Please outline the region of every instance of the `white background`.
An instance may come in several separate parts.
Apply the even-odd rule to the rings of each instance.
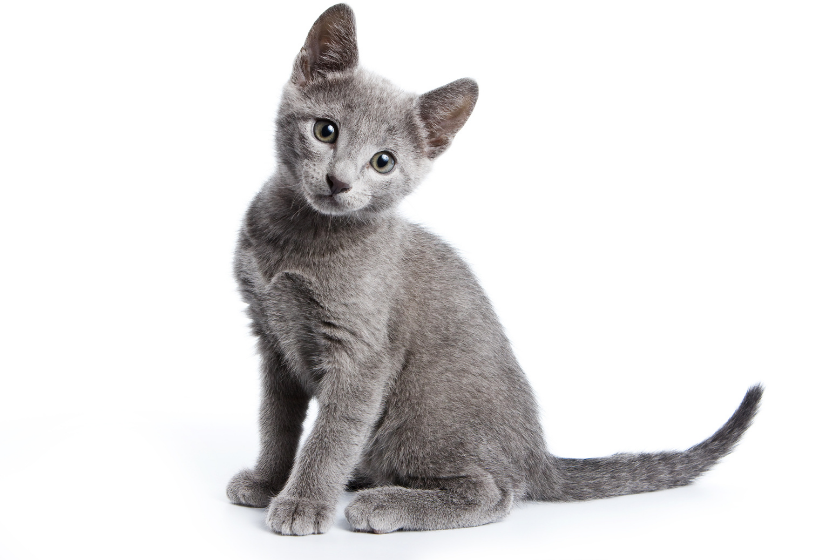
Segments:
[[[0,558],[537,558],[718,558],[827,557],[837,553],[837,408],[840,366],[840,172],[839,12],[833,2],[601,2],[549,3],[355,2],[362,63],[411,91],[424,92],[466,75],[478,80],[482,94],[471,119],[425,184],[402,206],[405,214],[443,236],[469,261],[492,299],[538,397],[551,451],[580,458],[617,452],[685,448],[708,436],[730,415],[751,383],[767,385],[763,409],[737,451],[690,488],[581,504],[525,504],[500,523],[467,530],[382,535],[352,534],[339,511],[333,530],[320,537],[290,538],[274,535],[263,526],[263,511],[231,506],[223,496],[227,479],[257,456],[258,364],[230,268],[240,215],[273,168],[273,120],[282,85],[311,24],[328,4],[296,2],[230,3],[140,2],[4,3],[0,11],[0,345]]]

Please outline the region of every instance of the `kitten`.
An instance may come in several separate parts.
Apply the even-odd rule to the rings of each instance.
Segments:
[[[354,17],[349,7],[340,3],[324,12],[310,30],[283,95],[277,119],[277,171],[253,201],[245,217],[236,253],[235,273],[252,322],[262,360],[261,450],[255,468],[238,473],[226,489],[232,503],[267,508],[267,525],[278,533],[300,535],[325,532],[330,526],[343,488],[359,491],[344,512],[354,530],[381,532],[469,527],[501,520],[521,500],[575,501],[651,491],[686,485],[731,451],[755,416],[763,388],[751,387],[735,414],[709,439],[683,452],[624,454],[594,459],[560,459],[546,451],[534,397],[488,300],[465,263],[440,239],[396,214],[397,203],[415,189],[470,116],[479,94],[476,82],[464,78],[417,97],[358,67]],[[312,432],[298,452],[304,417],[311,398],[318,400],[319,410]]]

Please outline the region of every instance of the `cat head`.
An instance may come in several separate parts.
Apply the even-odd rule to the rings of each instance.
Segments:
[[[311,207],[322,214],[369,217],[394,207],[417,186],[430,169],[433,160],[446,150],[473,110],[478,94],[477,84],[471,79],[461,79],[419,96],[403,91],[384,79],[359,67],[353,11],[347,5],[339,4],[325,11],[313,25],[295,61],[291,78],[285,87],[278,115],[276,138],[279,164]]]

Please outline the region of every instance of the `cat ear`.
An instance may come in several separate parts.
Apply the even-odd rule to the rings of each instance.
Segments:
[[[420,118],[426,132],[427,155],[431,160],[444,152],[457,132],[464,126],[476,103],[478,95],[478,85],[473,79],[463,78],[421,95],[418,101]]]
[[[315,77],[332,72],[339,72],[355,68],[358,63],[358,50],[356,40],[355,20],[351,8],[345,4],[337,4],[327,9],[314,23],[296,60],[294,66],[291,81],[299,86],[311,82]]]

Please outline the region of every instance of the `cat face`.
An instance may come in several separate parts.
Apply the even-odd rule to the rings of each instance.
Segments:
[[[279,155],[288,168],[294,168],[299,189],[308,203],[320,213],[335,215],[380,212],[392,207],[413,190],[430,169],[431,161],[425,154],[425,141],[415,109],[417,97],[403,92],[388,82],[357,67],[353,71],[334,74],[300,86],[291,83],[286,89],[278,120]]]
[[[452,138],[468,119],[477,99],[477,83],[464,78],[421,96],[402,91],[388,81],[358,67],[358,57],[353,14],[348,6],[340,4],[329,9],[315,22],[296,61],[291,79],[286,86],[277,119],[277,146],[279,164],[294,178],[294,186],[312,208],[323,214],[369,217],[394,207],[417,186],[430,169],[432,160],[447,148]]]

